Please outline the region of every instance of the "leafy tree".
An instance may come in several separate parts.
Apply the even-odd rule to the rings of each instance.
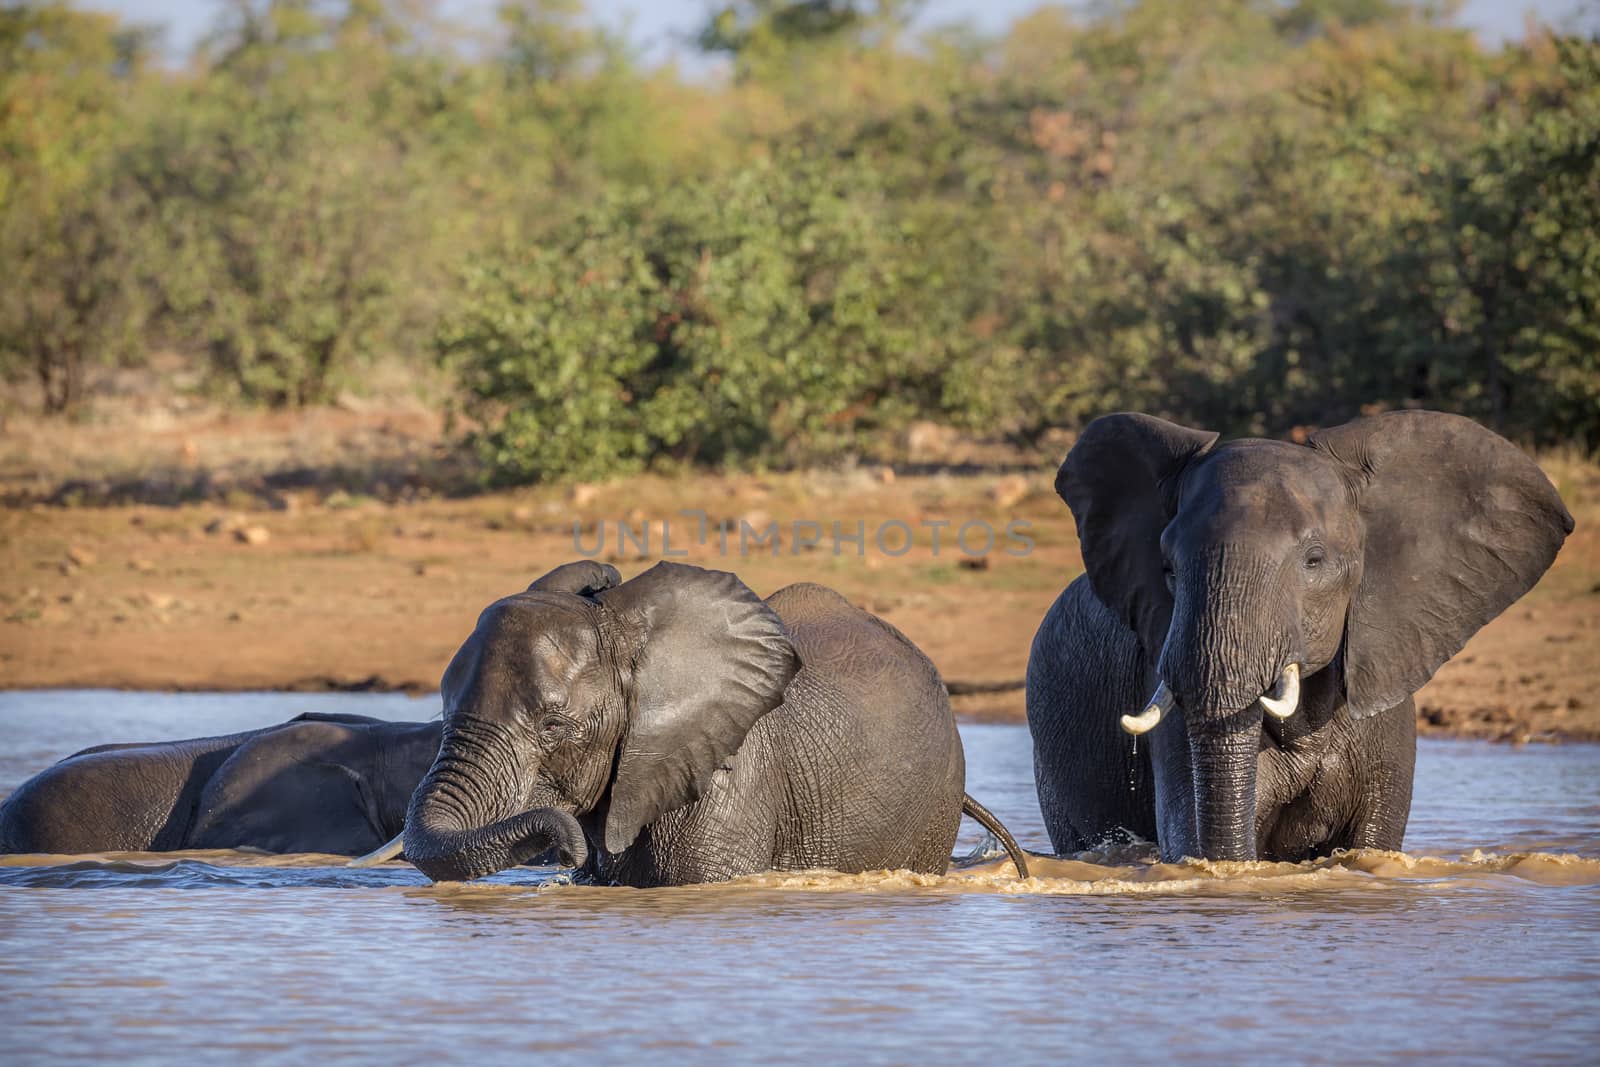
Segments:
[[[82,401],[89,367],[124,360],[138,350],[147,305],[139,281],[141,204],[120,179],[114,162],[122,141],[128,85],[143,65],[147,41],[141,33],[121,29],[107,16],[75,12],[60,4],[0,8],[0,258],[8,273],[0,294],[0,366],[8,378],[34,377],[48,412],[73,412]]]
[[[1547,440],[1576,439],[1591,451],[1600,445],[1600,148],[1600,45],[1570,41],[1551,42],[1539,65],[1549,72],[1528,89],[1509,98],[1488,115],[1482,134],[1441,173],[1430,189],[1447,226],[1445,271],[1457,295],[1450,327],[1463,374],[1456,406],[1486,416],[1492,427],[1502,431],[1516,419],[1519,430],[1535,429]]]
[[[37,379],[51,407],[71,407],[94,368],[170,343],[202,360],[215,393],[245,403],[318,404],[383,358],[418,368],[437,351],[458,379],[488,472],[503,480],[602,474],[658,464],[800,463],[887,449],[910,419],[932,419],[1027,443],[1113,408],[1140,408],[1233,432],[1277,434],[1383,407],[1424,405],[1465,412],[1526,441],[1600,447],[1595,211],[1600,44],[1535,30],[1524,43],[1486,49],[1433,8],[1390,0],[1153,0],[1034,12],[992,40],[950,29],[914,30],[910,0],[740,0],[712,10],[698,41],[732,60],[731,78],[682,77],[671,65],[647,66],[575,0],[506,0],[489,36],[451,37],[429,0],[235,0],[186,70],[147,70],[139,38],[107,19],[48,4],[0,8],[0,252],[17,283],[0,291],[0,359],[7,377]]]
[[[849,39],[861,42],[875,31],[904,27],[923,0],[768,0],[742,0],[713,10],[699,32],[698,43],[704,51],[726,53],[737,56],[753,53],[771,55],[806,45]]]
[[[403,29],[364,4],[355,4],[340,18],[325,18],[301,2],[276,2],[259,15],[249,11],[210,76],[183,89],[176,106],[156,115],[134,166],[161,209],[175,246],[163,289],[178,331],[207,351],[213,380],[221,390],[251,401],[296,405],[328,400],[368,360],[392,347],[402,347],[431,324],[432,284],[443,274],[434,258],[442,190],[432,174],[429,120],[439,101],[430,92],[428,60],[409,55]]]

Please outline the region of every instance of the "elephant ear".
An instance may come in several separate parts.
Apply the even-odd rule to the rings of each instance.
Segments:
[[[614,566],[590,560],[580,560],[557,567],[528,586],[528,592],[565,592],[592,599],[602,591],[618,587],[622,582],[621,575]]]
[[[1312,434],[1307,444],[1339,460],[1350,474],[1364,531],[1363,570],[1347,615],[1344,671],[1349,712],[1358,719],[1389,709],[1413,694],[1483,626],[1531,588],[1549,567],[1574,523],[1553,486],[1535,462],[1510,443],[1467,418],[1435,412],[1411,411],[1382,414]]]
[[[1146,649],[1160,649],[1170,620],[1172,601],[1165,584],[1159,538],[1175,512],[1178,477],[1192,460],[1207,453],[1219,435],[1183,427],[1146,414],[1120,413],[1094,419],[1077,440],[1058,471],[1054,487],[1074,515],[1088,579],[1095,594],[1139,636]]]
[[[605,609],[631,619],[643,636],[633,670],[630,719],[620,748],[605,829],[605,846],[613,854],[628,848],[645,825],[702,795],[718,768],[738,749],[758,719],[782,704],[786,688],[800,667],[799,657],[779,616],[733,574],[664,562],[599,597]]]

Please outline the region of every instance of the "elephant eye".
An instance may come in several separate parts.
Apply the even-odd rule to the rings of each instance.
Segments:
[[[1164,561],[1162,568],[1163,578],[1169,593],[1175,590],[1175,573],[1171,563]]]
[[[1307,555],[1303,564],[1307,570],[1316,570],[1321,566],[1325,559],[1325,555],[1322,549],[1318,548],[1313,548]]]
[[[565,735],[570,730],[570,723],[564,716],[553,714],[546,714],[540,719],[538,729],[542,738],[549,740],[557,739]]]

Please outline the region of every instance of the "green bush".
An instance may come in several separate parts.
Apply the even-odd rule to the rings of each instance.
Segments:
[[[662,307],[660,284],[645,260],[612,230],[578,235],[569,246],[537,250],[515,262],[509,259],[477,265],[469,272],[461,305],[442,327],[437,340],[442,353],[456,364],[472,416],[483,425],[475,440],[480,453],[496,481],[520,482],[548,475],[595,477],[637,469],[653,452],[641,410],[629,388],[654,358],[653,328]]]
[[[803,463],[889,450],[908,421],[925,418],[1027,443],[1114,409],[1137,408],[1229,432],[1279,434],[1382,407],[1426,406],[1464,412],[1526,442],[1600,448],[1600,42],[1540,31],[1488,50],[1432,9],[1388,0],[1139,0],[1079,14],[1044,7],[996,37],[910,27],[915,3],[748,0],[712,5],[699,41],[732,61],[726,79],[645,66],[571,0],[513,0],[500,7],[497,40],[459,49],[408,1],[229,4],[212,38],[183,72],[149,69],[137,33],[53,3],[0,10],[0,262],[0,373],[39,382],[49,408],[71,409],[91,371],[170,344],[201,361],[215,394],[246,404],[323,403],[382,356],[419,365],[440,352],[457,375],[488,476],[503,481],[606,475],[655,465]]]
[[[487,257],[469,273],[468,296],[440,332],[439,345],[468,388],[482,456],[501,481],[633,471],[653,459],[687,462],[804,461],[855,448],[938,406],[947,369],[960,358],[945,327],[939,285],[951,279],[921,254],[912,227],[897,221],[866,167],[789,156],[738,170],[718,181],[677,187],[660,196],[625,194],[573,219],[551,242],[528,254]]]

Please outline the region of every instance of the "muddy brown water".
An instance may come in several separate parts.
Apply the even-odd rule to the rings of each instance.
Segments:
[[[968,861],[946,876],[773,874],[717,886],[645,891],[574,885],[553,869],[520,868],[468,886],[434,887],[405,864],[350,871],[338,858],[220,853],[0,859],[0,1061],[16,1064],[118,1059],[125,1062],[263,1064],[454,1061],[759,1063],[1356,1062],[1394,1061],[1595,1063],[1600,1050],[1600,745],[1513,748],[1425,739],[1406,853],[1367,853],[1311,864],[1154,864],[1137,854],[1036,861],[1037,877],[1018,884],[1002,861]],[[0,694],[0,795],[46,763],[92,743],[222,733],[277,721],[304,710],[346,710],[400,719],[429,717],[437,702],[394,695],[192,694],[24,692]],[[1028,733],[1018,725],[964,725],[969,785],[1034,850],[1047,845],[1033,793]],[[956,852],[967,854],[983,835],[967,822]]]

